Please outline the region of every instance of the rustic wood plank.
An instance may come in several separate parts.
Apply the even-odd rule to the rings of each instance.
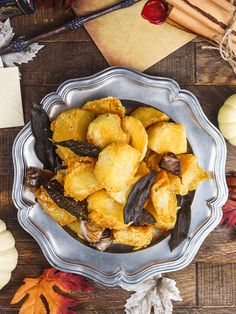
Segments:
[[[12,157],[11,159],[12,153],[12,145],[16,136],[21,128],[10,128],[8,129],[0,129],[0,175],[12,175]]]
[[[196,283],[196,265],[195,263],[191,263],[190,265],[182,270],[177,272],[173,272],[165,274],[163,275],[169,278],[174,279],[176,282],[177,287],[179,288],[182,299],[182,301],[178,302],[176,302],[175,306],[178,307],[183,308],[188,307],[192,307],[197,305],[196,300],[196,285],[193,283]],[[185,288],[188,287],[188,289]]]
[[[0,211],[0,215],[1,219],[6,219],[9,217],[16,218],[17,212],[13,204],[12,199],[12,193],[11,193],[13,181],[13,177],[8,175],[0,175],[0,204],[1,202]]]
[[[196,43],[196,83],[200,85],[236,85],[236,78],[231,68],[226,61],[222,60],[220,56],[218,51],[206,49],[201,49],[204,44],[200,43]]]
[[[27,85],[50,86],[58,85],[65,81],[65,80],[90,75],[105,69],[108,65],[105,59],[99,52],[97,48],[93,42],[83,43],[69,42],[65,45],[64,43],[48,43],[46,47],[38,54],[37,58],[32,61],[28,64],[21,65],[22,74],[22,85]]]
[[[49,266],[42,254],[38,246],[35,242],[32,243],[28,241],[26,243],[22,237],[19,241],[16,236],[16,244],[19,254],[19,261],[16,269],[13,273],[12,279],[9,284],[5,287],[0,295],[0,306],[9,304],[11,299],[17,288],[22,282],[25,277],[36,277],[40,275],[45,267]],[[113,309],[122,309],[124,304],[130,293],[119,288],[106,288],[100,285],[93,284],[95,287],[95,292],[92,294],[84,294],[80,296],[81,305],[79,307],[80,311],[84,309],[91,311],[98,311],[103,308],[104,313]],[[192,264],[180,272],[172,273],[168,274],[168,277],[177,281],[177,285],[181,291],[183,302],[176,303],[176,306],[184,306],[188,307],[196,305],[195,300],[195,288],[192,287],[186,291],[185,287],[195,280],[195,265]],[[8,220],[9,231],[13,225],[13,220]],[[9,309],[8,305],[5,309]],[[14,306],[18,309],[17,305]]]
[[[235,234],[235,230],[229,231],[224,227],[220,226],[212,232],[210,234],[203,243],[194,261],[201,262],[208,262],[215,263],[219,262],[226,263],[236,262],[236,255]]]
[[[10,217],[10,218],[5,219],[5,221],[7,225],[7,229],[12,232],[13,235],[16,240],[17,238],[17,242],[25,242],[23,243],[30,242],[34,242],[36,246],[36,243],[33,237],[21,227],[17,219],[17,218]],[[17,209],[14,210],[17,211]]]
[[[199,308],[194,308],[188,309],[184,308],[178,309],[174,309],[173,314],[232,314],[236,313],[236,307],[215,307],[209,308],[203,307]]]
[[[48,43],[44,49],[39,53],[36,59],[29,64],[23,65],[21,66],[23,74],[22,81],[23,85],[30,85],[49,86],[58,85],[68,79],[87,76],[100,71],[108,66],[107,62],[101,54],[96,46],[93,42],[82,43],[68,42],[67,46],[62,43],[57,42],[53,43]],[[194,62],[191,51],[193,50],[193,43],[190,43],[163,60],[146,71],[147,74],[164,75],[170,77],[176,80],[181,84],[194,84]],[[58,66],[63,63],[63,67]],[[168,72],[164,70],[168,68]]]
[[[195,60],[194,55],[195,43],[191,42],[176,51],[169,56],[157,63],[152,66],[152,67],[145,71],[145,73],[152,75],[169,77],[179,82],[179,84],[192,85],[195,83]]]
[[[12,151],[12,145],[16,135],[19,132],[19,128],[13,128],[9,129],[1,129],[0,132],[0,205],[1,203],[0,210],[0,217],[4,219],[8,217],[16,217],[16,211],[13,205],[11,191],[12,191],[13,177]]]
[[[69,21],[70,19],[76,17],[72,10],[66,12],[62,9],[49,9],[45,10],[41,9],[34,15],[23,15],[18,17],[11,20],[11,23],[17,36],[21,36],[32,37],[39,34],[46,32]],[[72,41],[79,42],[87,42],[92,40],[84,28],[83,27],[75,31],[70,31],[57,35],[45,41],[48,42],[68,42]]]
[[[24,117],[25,123],[29,122],[31,118],[31,114],[32,104],[33,102],[40,103],[43,98],[48,94],[57,90],[58,86],[59,85],[45,86],[34,86],[36,85],[30,86],[26,85],[22,85],[21,90],[22,90],[22,94],[24,113]]]
[[[220,306],[222,307],[227,306],[231,306],[235,305],[235,274],[236,264],[230,263],[226,264],[226,263],[221,264],[215,263],[197,263],[197,298],[199,306]]]
[[[218,112],[220,108],[228,97],[235,93],[236,93],[236,86],[219,86],[215,85],[209,86],[191,86],[181,85],[181,88],[191,91],[198,99],[200,104],[201,105],[204,112],[210,121],[216,126],[218,126],[217,118]]]
[[[184,84],[183,88],[193,92],[198,99],[201,105],[204,112],[211,122],[218,128],[217,115],[218,117],[218,112],[220,108],[228,97],[235,93],[236,93],[236,86],[185,86]],[[236,147],[232,145],[226,140],[227,148],[227,159],[226,172],[236,171]]]
[[[122,309],[109,309],[109,311],[107,311],[103,309],[96,309],[96,311],[93,310],[81,309],[77,311],[77,314],[103,314],[107,313],[112,314],[124,314],[124,310]],[[0,314],[17,314],[19,313],[18,309],[10,309],[6,308],[5,310],[4,306],[1,310],[0,308]]]

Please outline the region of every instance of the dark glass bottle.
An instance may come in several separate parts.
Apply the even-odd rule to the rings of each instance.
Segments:
[[[35,13],[36,9],[35,0],[0,0],[0,21],[3,21],[7,19],[18,15],[24,14],[28,14]]]

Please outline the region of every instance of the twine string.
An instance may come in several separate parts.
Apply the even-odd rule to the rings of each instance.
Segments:
[[[209,46],[203,46],[202,49],[218,50],[220,54],[222,59],[228,62],[232,68],[235,74],[236,74],[236,52],[234,48],[233,38],[234,34],[233,33],[234,29],[234,25],[236,21],[236,10],[235,10],[232,15],[231,19],[227,28],[224,35],[220,41],[217,47]],[[230,0],[231,4],[234,4],[234,0]]]

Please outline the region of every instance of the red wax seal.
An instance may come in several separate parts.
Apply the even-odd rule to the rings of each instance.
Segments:
[[[155,24],[161,24],[165,22],[167,16],[168,10],[168,6],[165,0],[149,0],[144,6],[142,11],[141,14],[143,18],[148,20],[150,23]]]

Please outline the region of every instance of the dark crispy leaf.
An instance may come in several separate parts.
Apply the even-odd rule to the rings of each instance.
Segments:
[[[35,152],[40,161],[42,162],[45,168],[53,171],[56,167],[56,162],[55,147],[54,147],[49,139],[52,137],[52,132],[50,129],[50,122],[49,118],[47,114],[40,105],[39,105],[35,103],[33,105],[31,121],[31,125],[33,134],[35,138]]]
[[[98,156],[100,152],[100,148],[87,142],[83,141],[70,140],[66,140],[66,141],[57,142],[53,142],[54,145],[56,145],[68,148],[76,154],[83,157],[94,157],[94,158],[98,157]]]
[[[178,196],[177,201],[178,199],[178,206],[182,207],[178,210],[177,216],[177,220],[174,228],[171,233],[171,238],[169,242],[169,246],[171,251],[172,251],[176,248],[187,238],[190,226],[191,220],[191,207],[195,192],[196,191],[190,191],[187,195],[183,196]]]
[[[171,153],[165,153],[162,157],[159,165],[162,169],[166,170],[172,174],[177,176],[181,178],[181,165],[180,160],[175,154]]]
[[[27,168],[26,175],[24,181],[24,185],[32,189],[36,189],[40,187],[41,185],[42,180],[50,180],[53,176],[54,175],[52,171],[45,169],[41,169],[32,167],[28,169]]]
[[[66,210],[76,217],[80,219],[83,218],[83,219],[87,219],[87,206],[86,202],[82,202],[76,201],[72,198],[64,196],[64,188],[62,184],[61,184],[56,180],[47,181],[45,180],[42,184],[43,187],[47,192],[52,199],[59,207],[64,209]]]
[[[156,172],[154,169],[153,171],[141,178],[134,186],[129,194],[127,202],[124,208],[124,220],[125,224],[129,224],[129,223],[138,221],[139,217],[142,215],[143,211],[144,204],[146,201],[148,199],[151,187],[155,181],[156,177]]]
[[[135,221],[134,221],[133,225],[138,226],[154,225],[156,224],[156,220],[154,216],[150,213],[144,209],[143,208],[143,212],[140,215],[138,219]]]

